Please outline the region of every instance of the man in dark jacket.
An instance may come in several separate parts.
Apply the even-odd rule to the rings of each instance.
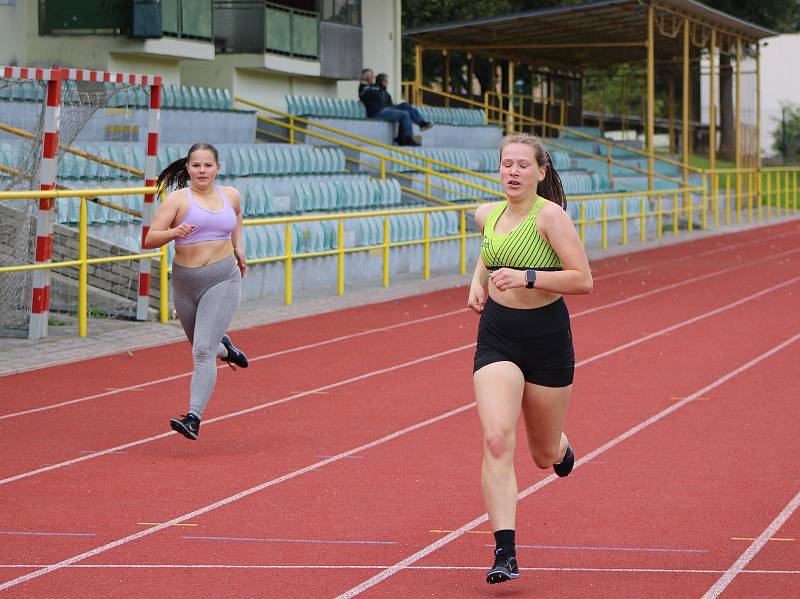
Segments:
[[[416,124],[423,130],[430,128],[431,124],[423,120],[418,110],[409,103],[394,105],[391,96],[388,91],[388,76],[382,73],[377,76],[374,85],[366,85],[359,90],[360,99],[365,105],[368,117],[398,123],[400,128],[397,140],[399,145],[414,146],[420,145],[413,138],[413,130],[412,123]]]

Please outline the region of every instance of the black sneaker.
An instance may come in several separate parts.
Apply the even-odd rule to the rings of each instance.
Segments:
[[[184,416],[180,419],[170,419],[170,427],[175,431],[182,434],[186,437],[192,440],[197,440],[199,433],[200,421],[201,420],[191,413]]]
[[[425,121],[424,121],[419,124],[419,126],[421,131],[425,131],[433,127],[433,124],[429,122]]]
[[[227,356],[221,359],[230,365],[234,364],[242,368],[248,368],[248,360],[245,354],[235,346],[227,335],[224,335],[221,342],[225,347],[228,352]]]
[[[574,453],[571,447],[569,445],[561,462],[553,465],[553,468],[556,474],[560,477],[565,477],[569,475],[573,468],[575,460]]]
[[[519,574],[517,563],[515,556],[510,556],[503,552],[503,550],[499,548],[495,550],[495,561],[493,566],[486,576],[487,583],[492,584],[499,583],[518,578]]]

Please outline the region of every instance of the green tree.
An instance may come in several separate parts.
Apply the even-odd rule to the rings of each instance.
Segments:
[[[773,118],[777,125],[772,133],[773,137],[773,149],[783,156],[784,162],[796,162],[800,161],[800,104],[788,103],[783,103],[781,107],[782,109],[782,114],[781,118]]]

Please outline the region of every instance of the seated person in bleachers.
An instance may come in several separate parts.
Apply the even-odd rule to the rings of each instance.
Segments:
[[[360,101],[363,97],[364,91],[367,87],[375,85],[375,78],[374,71],[369,68],[364,68],[362,71],[358,90],[358,94]]]
[[[368,117],[399,123],[399,134],[396,140],[399,145],[414,146],[420,145],[413,138],[413,130],[412,123],[417,124],[423,130],[430,128],[431,124],[423,120],[418,110],[408,103],[394,104],[388,90],[388,76],[382,73],[377,76],[374,85],[365,86],[360,97],[361,101],[365,104]]]

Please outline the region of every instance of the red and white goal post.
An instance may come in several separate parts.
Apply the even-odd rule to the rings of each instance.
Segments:
[[[141,86],[149,89],[149,109],[144,178],[146,187],[155,185],[156,176],[162,90],[162,80],[160,76],[120,73],[81,69],[53,68],[0,67],[0,77],[7,80],[34,81],[46,83],[46,88],[39,168],[33,184],[37,181],[41,190],[55,189],[58,170],[59,141],[62,123],[62,106],[64,85],[66,81],[121,84],[131,86]],[[47,336],[50,300],[50,273],[47,268],[33,271],[32,291],[28,335],[32,340]],[[35,263],[42,264],[52,261],[53,251],[54,199],[39,199],[36,226]],[[139,321],[147,319],[150,290],[151,259],[140,260],[136,317]],[[152,220],[155,194],[145,194],[142,216],[141,239],[143,243]]]

